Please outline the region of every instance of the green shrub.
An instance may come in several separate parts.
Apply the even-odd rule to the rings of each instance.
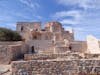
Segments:
[[[0,28],[0,41],[21,41],[21,36],[15,31],[13,31],[9,29],[4,28]]]

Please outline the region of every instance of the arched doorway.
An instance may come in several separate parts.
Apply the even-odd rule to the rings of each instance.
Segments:
[[[69,46],[69,49],[72,50],[72,48],[73,47]]]
[[[31,48],[31,53],[35,53],[35,50],[33,45]]]

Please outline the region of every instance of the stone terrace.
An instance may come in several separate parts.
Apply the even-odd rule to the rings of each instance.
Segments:
[[[73,60],[63,59],[65,60],[61,59],[63,60],[58,59],[58,60],[56,59],[54,60],[39,60],[23,61],[16,61],[12,62],[12,69],[13,75],[90,75],[94,74],[96,75],[100,75],[100,60],[94,59],[95,60],[89,59]]]

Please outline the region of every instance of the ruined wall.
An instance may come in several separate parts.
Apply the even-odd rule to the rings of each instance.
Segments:
[[[98,75],[100,74],[100,60],[92,60],[83,59],[79,60],[57,60],[59,61],[55,60],[44,60],[46,61],[41,60],[35,61],[37,60],[29,61],[16,61],[12,63],[12,69],[13,75],[87,75],[92,74],[96,75],[98,72]]]
[[[14,46],[0,46],[0,64],[9,64],[12,60],[16,60],[16,59],[21,53],[21,46],[15,45],[17,46],[12,45]]]
[[[40,31],[41,29],[41,22],[17,22],[17,25],[16,30],[19,32],[23,32],[31,30],[36,31]]]
[[[4,46],[0,45],[0,64],[7,64],[11,61],[9,60],[10,58],[10,52],[8,50],[8,46]]]
[[[65,45],[65,41],[55,41],[55,46],[60,47],[66,46]]]
[[[18,57],[19,59],[19,57],[21,54],[21,50],[22,46],[20,45],[13,45],[9,46],[10,57],[12,57],[9,59],[14,60],[16,60]]]
[[[56,22],[48,22],[45,26],[45,30],[48,31],[53,32],[53,33],[56,37],[57,42],[59,40],[69,39],[67,40],[72,41],[74,40],[74,34],[73,30],[68,31],[64,31],[64,29],[61,24],[62,23]]]
[[[62,58],[66,57],[67,59],[68,54],[25,54],[24,57],[25,60],[42,60],[51,59]]]
[[[13,60],[15,60],[19,58],[21,54],[22,56],[23,54],[27,53],[28,50],[26,45],[21,42],[10,42],[12,43],[8,42],[0,42],[0,64],[8,64]]]
[[[46,31],[55,32],[62,32],[63,30],[61,23],[57,22],[47,22],[49,23],[45,24],[45,29]]]
[[[23,40],[27,40],[31,39],[32,34],[30,33],[33,31],[41,31],[41,22],[17,22],[17,24],[16,31],[21,35]]]
[[[66,47],[62,46],[63,47],[55,47],[54,52],[56,54],[62,54],[63,53],[64,54],[71,49],[68,48],[70,47]]]
[[[53,47],[52,40],[31,40],[26,43],[28,44],[30,48],[30,52],[32,50],[32,46],[34,46],[35,53],[36,52],[38,53],[43,51],[45,52],[46,51],[50,51],[51,49],[51,52],[53,48],[51,47]]]
[[[74,33],[72,33],[68,31],[64,31],[63,34],[62,38],[63,37],[65,39],[66,39],[71,42],[74,41]]]
[[[52,40],[53,38],[53,33],[49,32],[42,31],[40,32],[32,32],[32,40]]]
[[[70,29],[69,31],[72,41],[76,40],[74,38],[74,29]]]
[[[4,42],[1,42],[0,40],[0,45],[13,45],[22,44],[22,41],[18,41],[16,42],[12,41],[6,42],[8,41]]]
[[[74,52],[78,52],[85,53],[87,50],[87,45],[86,41],[73,41],[75,42],[71,42],[70,47],[71,47],[71,51]]]

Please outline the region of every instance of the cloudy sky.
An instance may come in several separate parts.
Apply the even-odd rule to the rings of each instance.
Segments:
[[[0,27],[5,27],[10,28],[14,30],[16,29],[16,22],[23,21],[41,21],[42,23],[42,28],[46,22],[51,21],[58,21],[62,23],[62,24],[66,31],[67,30],[71,28],[74,28],[75,32],[75,39],[78,40],[86,40],[86,36],[91,34],[100,39],[100,0],[0,0]]]

